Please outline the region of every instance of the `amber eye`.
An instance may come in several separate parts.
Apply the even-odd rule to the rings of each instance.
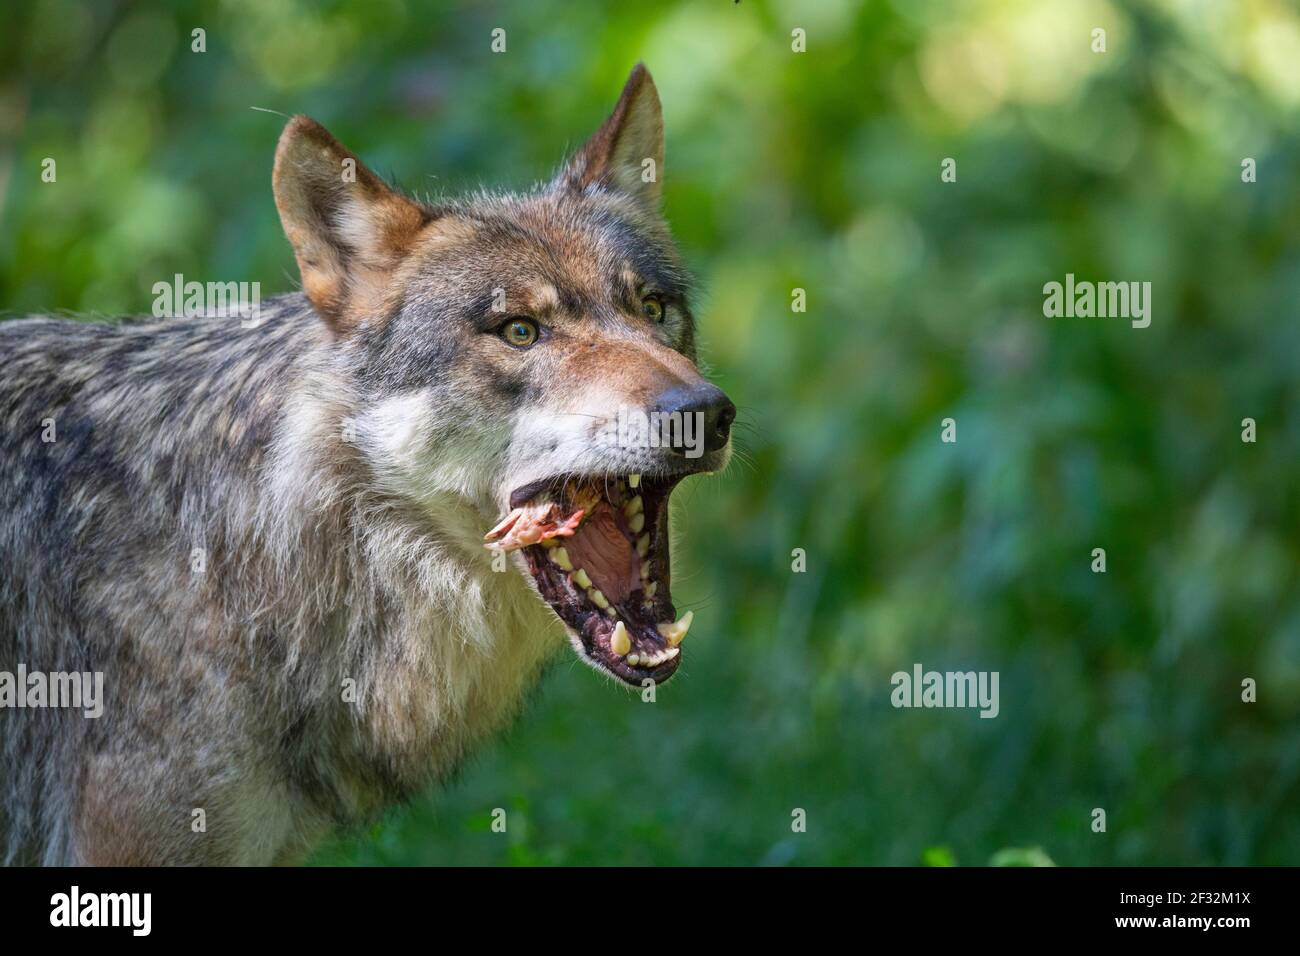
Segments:
[[[527,348],[536,342],[539,336],[538,326],[532,320],[524,318],[515,318],[506,322],[500,329],[500,335],[510,345],[520,348]]]
[[[642,300],[643,313],[647,318],[656,323],[663,322],[665,311],[662,301],[658,296],[648,296]]]

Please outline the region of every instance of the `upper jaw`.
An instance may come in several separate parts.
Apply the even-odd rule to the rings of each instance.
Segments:
[[[502,482],[497,497],[503,513],[521,506],[556,483],[577,474],[585,475],[593,481],[625,480],[633,476],[663,480],[672,479],[679,480],[690,475],[718,472],[724,469],[730,460],[731,447],[729,443],[721,449],[691,459],[676,455],[656,456],[649,460],[634,460],[618,468],[604,467],[585,469],[579,467],[555,465],[522,469],[513,473]]]

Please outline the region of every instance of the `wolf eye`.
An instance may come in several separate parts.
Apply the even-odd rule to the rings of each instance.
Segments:
[[[662,300],[657,296],[652,295],[645,297],[642,301],[643,314],[649,319],[654,322],[659,323],[663,321],[665,312]]]
[[[516,318],[508,321],[500,328],[499,333],[508,344],[520,348],[527,348],[536,342],[539,336],[538,326],[532,320],[524,318]]]

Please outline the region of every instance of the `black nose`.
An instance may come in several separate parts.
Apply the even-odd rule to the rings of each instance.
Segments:
[[[713,452],[726,445],[736,413],[736,407],[719,388],[708,383],[675,386],[660,395],[654,411],[673,422],[671,447],[676,453],[689,455],[693,449],[697,453],[702,440],[704,452]]]

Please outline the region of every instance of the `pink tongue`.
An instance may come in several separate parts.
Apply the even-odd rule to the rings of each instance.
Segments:
[[[606,502],[601,502],[580,526],[575,534],[563,543],[574,567],[586,570],[594,585],[612,602],[622,602],[640,583],[639,560],[633,547],[618,526],[613,509]]]

